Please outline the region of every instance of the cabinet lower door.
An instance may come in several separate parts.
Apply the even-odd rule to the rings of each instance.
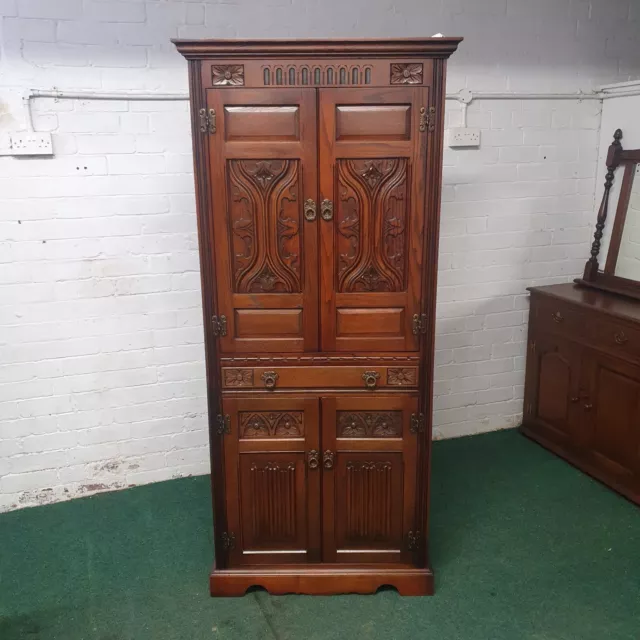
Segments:
[[[545,431],[547,437],[563,445],[573,445],[579,442],[580,436],[578,430],[580,401],[586,393],[580,389],[580,354],[578,348],[565,339],[539,334],[529,345],[529,359],[527,365],[527,385],[528,395],[525,399],[526,419],[534,421],[536,425]]]
[[[223,408],[229,432],[224,435],[224,458],[229,560],[230,567],[241,565],[314,562],[320,560],[320,484],[318,399],[299,397],[278,398],[255,396],[251,399],[237,398],[223,398]]]
[[[410,563],[412,559],[409,542],[415,527],[416,466],[417,435],[410,431],[412,413],[417,412],[417,398],[412,396],[363,396],[322,397],[323,500],[323,561],[328,562],[351,563]]]
[[[588,434],[587,450],[592,463],[627,486],[633,486],[640,490],[640,368],[617,359],[593,352],[589,352],[585,367],[589,381],[590,394],[583,404],[585,426]]]

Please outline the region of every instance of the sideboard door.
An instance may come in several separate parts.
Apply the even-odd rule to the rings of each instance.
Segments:
[[[572,447],[581,439],[578,430],[580,419],[580,402],[586,392],[580,388],[580,348],[563,338],[557,338],[544,334],[537,334],[529,345],[529,355],[527,375],[527,383],[528,395],[525,400],[526,419],[535,421],[539,427],[543,429],[548,437],[560,444]]]
[[[317,126],[315,89],[241,89],[234,87],[207,91],[208,107],[215,114],[208,116],[210,160],[209,164],[214,235],[210,240],[215,258],[218,314],[225,317],[226,329],[221,336],[222,352],[295,352],[316,350],[318,346],[317,223]],[[215,116],[215,126],[210,125]]]
[[[413,432],[411,416],[417,411],[418,402],[415,396],[371,396],[343,396],[322,398],[323,495],[323,561],[328,562],[351,563],[411,563],[417,548],[412,540],[415,533],[417,440],[422,434]]]
[[[395,87],[387,89],[320,89],[319,145],[320,149],[321,316],[322,349],[333,351],[409,351],[418,349],[418,340],[414,332],[413,316],[420,313],[420,288],[423,257],[423,229],[425,213],[426,148],[433,117],[428,111],[429,87]],[[435,263],[427,268],[437,269]]]
[[[606,472],[607,476],[617,478],[624,486],[635,485],[636,491],[640,491],[640,367],[590,350],[585,370],[589,378],[589,395],[583,399],[581,408],[584,412],[584,422],[588,431],[587,452],[591,463]]]
[[[227,433],[220,436],[223,440],[227,522],[227,536],[232,537],[229,550],[229,566],[287,563],[300,563],[320,561],[320,492],[321,462],[319,450],[319,416],[317,399],[304,397],[268,398],[256,396],[250,398],[223,398]]]

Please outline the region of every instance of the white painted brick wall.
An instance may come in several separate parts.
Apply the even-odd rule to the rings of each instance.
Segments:
[[[33,101],[34,128],[54,133],[54,159],[0,158],[0,511],[208,470],[204,360],[189,126],[186,102],[100,101],[37,99]],[[438,31],[467,38],[450,63],[448,91],[588,91],[599,85],[640,76],[639,13],[631,0],[487,0],[340,2],[333,0],[230,0],[225,3],[183,0],[0,0],[0,135],[25,126],[20,97],[26,88],[186,91],[186,66],[169,41],[170,37],[426,36]],[[592,226],[600,104],[596,101],[475,101],[468,108],[468,124],[482,129],[481,149],[445,150],[438,319],[435,419],[437,438],[516,426],[521,416],[528,285],[569,280],[582,270]],[[449,102],[447,125],[460,126],[460,107]]]

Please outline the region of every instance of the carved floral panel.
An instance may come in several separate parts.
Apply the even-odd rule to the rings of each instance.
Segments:
[[[289,293],[301,291],[301,266],[300,205],[298,197],[299,179],[299,162],[293,159],[285,160],[272,159],[268,160],[228,160],[228,175],[230,200],[229,207],[232,255],[233,284],[235,293]]]
[[[409,212],[408,189],[407,185],[408,163],[407,158],[388,158],[384,159],[343,159],[337,161],[339,199],[336,223],[337,235],[337,289],[341,292],[395,292],[404,291],[406,287],[407,237],[407,223]]]
[[[223,369],[224,382],[224,386],[229,387],[248,387],[253,386],[253,382],[254,378],[252,369]]]
[[[283,411],[279,412],[274,411],[270,412],[242,412],[239,414],[240,430],[240,438],[301,437],[304,435],[304,423],[303,412],[299,411],[290,411],[292,412]]]
[[[373,438],[400,437],[402,433],[402,411],[337,411],[337,437],[346,438]]]
[[[387,371],[387,384],[401,386],[417,386],[417,368],[389,368]]]
[[[227,85],[238,86],[244,85],[244,65],[212,65],[212,84],[218,86],[223,86]]]
[[[390,84],[421,84],[423,79],[423,65],[420,63],[392,63],[390,69]]]

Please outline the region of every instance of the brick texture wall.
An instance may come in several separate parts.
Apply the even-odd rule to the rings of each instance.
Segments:
[[[0,157],[0,511],[123,487],[208,471],[203,340],[187,101],[34,99],[32,103],[35,130],[53,132],[55,157],[40,159]],[[25,127],[21,96],[26,88],[44,89],[186,91],[186,68],[168,40],[172,37],[420,36],[440,32],[467,38],[450,64],[448,91],[549,92],[588,91],[600,84],[640,77],[640,10],[631,0],[489,0],[338,2],[334,0],[230,0],[223,2],[152,0],[0,0],[0,136]],[[526,286],[569,280],[582,270],[592,226],[601,103],[575,100],[476,100],[468,107],[467,122],[483,131],[481,148],[445,151],[439,292],[435,416],[437,438],[517,426],[521,415],[527,312]],[[448,102],[447,125],[460,125],[459,104]]]

